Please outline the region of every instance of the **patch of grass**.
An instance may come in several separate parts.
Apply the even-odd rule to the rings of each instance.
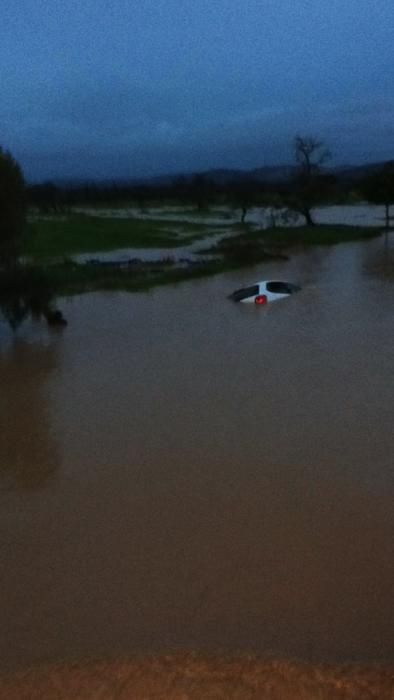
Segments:
[[[221,240],[213,247],[198,252],[203,253],[213,253],[221,255],[228,261],[241,266],[255,263],[266,260],[267,258],[278,257],[278,254],[273,255],[271,251],[267,249],[267,242],[259,237],[242,234],[238,236],[227,237]]]
[[[68,263],[52,265],[47,268],[47,273],[52,285],[57,291],[57,296],[65,296],[101,290],[112,290],[136,292],[149,289],[159,285],[173,284],[191,279],[219,273],[235,267],[230,263],[221,260],[200,263],[189,267],[178,267],[166,261],[139,263],[131,266],[119,267],[104,266],[92,264],[82,264]]]
[[[349,241],[367,239],[380,234],[381,229],[376,227],[334,226],[324,226],[254,230],[247,226],[236,229],[242,231],[239,236],[228,236],[208,251],[221,255],[217,260],[203,260],[199,263],[184,267],[177,266],[170,259],[156,262],[139,262],[125,266],[106,264],[79,264],[67,262],[47,266],[46,271],[51,287],[60,296],[99,290],[115,290],[134,291],[145,290],[158,285],[172,284],[260,263],[273,258],[286,259],[282,251],[293,246],[326,245]],[[72,253],[95,251],[126,247],[174,247],[185,243],[181,233],[167,231],[170,222],[126,219],[113,219],[85,216],[75,216],[60,220],[38,220],[36,235],[25,252],[37,260],[61,256],[65,257]],[[197,232],[188,234],[189,237],[201,238],[213,232],[204,225],[188,224]]]
[[[313,245],[332,245],[347,242],[369,239],[380,235],[382,231],[381,227],[366,227],[343,225],[315,225],[317,226],[288,227],[279,227],[247,233],[246,235],[251,239],[257,237],[267,242],[283,246],[302,245],[306,246]]]
[[[284,258],[284,256],[273,255],[262,253],[251,260],[247,257],[237,259],[230,256],[226,256],[212,260],[203,260],[187,266],[180,267],[171,260],[164,259],[154,262],[146,262],[140,261],[127,265],[86,263],[78,264],[72,261],[49,265],[46,269],[46,274],[51,285],[56,291],[56,296],[64,296],[102,290],[113,290],[134,292],[148,289],[161,285],[174,284],[196,278],[204,277],[247,266],[249,267],[267,260]]]
[[[228,259],[244,264],[266,258],[269,254],[278,253],[292,247],[319,245],[332,245],[341,243],[368,239],[377,236],[381,235],[381,229],[377,227],[369,227],[320,225],[309,227],[278,227],[266,229],[254,229],[250,227],[243,226],[239,235],[228,236],[219,241],[216,245],[204,249],[198,252],[223,255]]]
[[[176,247],[208,235],[211,231],[206,225],[186,222],[176,222],[160,220],[147,220],[124,218],[111,218],[80,215],[71,215],[66,217],[36,218],[29,223],[25,239],[24,254],[34,259],[45,259],[87,252],[95,252],[126,248],[143,248]]]

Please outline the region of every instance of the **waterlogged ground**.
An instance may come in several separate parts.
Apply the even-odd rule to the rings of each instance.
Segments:
[[[137,258],[144,261],[155,261],[163,259],[170,259],[179,264],[187,259],[191,261],[202,260],[199,251],[217,243],[223,238],[240,233],[240,211],[225,206],[199,211],[194,208],[172,206],[156,207],[142,209],[135,207],[114,209],[98,208],[75,208],[71,218],[61,215],[46,216],[36,215],[31,218],[32,234],[27,242],[29,254],[35,259],[60,261],[66,256],[78,262],[94,260],[104,262],[122,262]],[[345,224],[350,226],[379,227],[384,225],[384,213],[382,207],[365,204],[333,206],[318,208],[314,211],[315,222],[323,224]],[[283,211],[266,208],[252,208],[247,213],[245,221],[252,229],[263,229],[273,226],[300,226],[304,223],[302,218],[286,217]]]
[[[162,248],[152,249],[130,248],[101,253],[93,257],[104,262],[108,260],[119,261],[135,257],[145,260],[155,261],[165,258],[170,258],[176,262],[181,262],[186,258],[193,260],[203,259],[199,252],[203,248],[215,245],[223,238],[233,235],[238,235],[239,231],[233,228],[235,224],[240,223],[240,212],[228,207],[215,207],[210,211],[196,212],[195,208],[173,207],[167,206],[142,210],[138,208],[114,209],[87,209],[77,210],[87,214],[109,218],[132,218],[146,220],[167,220],[174,223],[185,222],[192,224],[199,224],[203,223],[208,227],[206,233],[209,237],[209,241],[201,239],[179,248]],[[384,226],[384,212],[382,207],[366,204],[340,205],[317,208],[314,213],[317,224],[343,224],[351,226]],[[284,212],[256,207],[249,210],[245,218],[245,223],[258,227],[267,228],[273,224],[273,216],[278,226],[299,226],[303,224],[302,216],[297,219],[291,218],[287,220],[283,216]],[[75,256],[76,262],[84,262],[92,257],[89,253]]]
[[[0,324],[0,529],[0,656],[2,668],[21,667],[31,663],[92,656],[191,650],[264,653],[313,661],[394,661],[394,498],[392,417],[394,406],[394,303],[393,250],[379,240],[314,249],[291,259],[139,294],[99,293],[77,297],[60,304],[70,323],[65,332],[51,333],[43,325],[24,326],[14,340]],[[293,298],[261,308],[232,304],[225,296],[238,287],[269,277],[299,282],[304,289]]]
[[[88,208],[84,207],[75,209],[76,212],[108,218],[135,218],[144,220],[148,219],[174,222],[185,221],[198,224],[204,223],[214,226],[225,226],[240,222],[241,211],[227,206],[216,206],[201,212],[192,207],[172,206],[165,206],[141,209],[137,207],[120,208],[122,209]],[[363,203],[358,204],[319,207],[314,210],[314,215],[317,223],[324,224],[339,224],[367,226],[384,225],[384,207]],[[278,222],[283,223],[281,216],[283,212],[269,208],[253,207],[246,212],[245,223],[258,224],[266,227],[272,225],[272,216],[276,217]],[[288,225],[294,225],[294,219],[290,219]],[[297,224],[302,225],[301,217]]]

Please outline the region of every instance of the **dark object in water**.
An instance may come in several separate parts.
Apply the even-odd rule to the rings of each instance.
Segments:
[[[51,310],[53,311],[48,311],[46,314],[46,319],[49,326],[66,326],[68,323],[66,319],[63,316],[62,312],[59,310]]]

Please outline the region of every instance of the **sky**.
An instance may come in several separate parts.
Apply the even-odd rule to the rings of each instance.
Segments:
[[[0,146],[14,153],[29,181],[63,178],[102,178],[147,177],[168,173],[201,171],[213,168],[249,168],[288,163],[293,160],[292,145],[295,134],[318,137],[331,149],[333,165],[356,164],[394,158],[394,3],[390,0],[17,0],[0,0]]]

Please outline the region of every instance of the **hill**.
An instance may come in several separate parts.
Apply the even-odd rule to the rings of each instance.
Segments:
[[[54,179],[52,183],[62,188],[77,188],[89,185],[101,188],[112,186],[122,187],[127,186],[138,187],[136,186],[156,187],[173,185],[177,180],[189,184],[197,177],[201,177],[215,184],[222,185],[254,181],[264,183],[276,183],[289,181],[296,171],[296,166],[290,165],[279,165],[277,166],[264,166],[248,170],[236,169],[213,169],[188,173],[181,173],[167,174],[146,178],[131,177],[127,178],[85,179],[81,178],[75,179],[70,178]],[[383,166],[384,162],[379,162],[356,166],[348,165],[324,169],[326,173],[334,175],[342,182],[347,183],[357,182],[367,175],[377,170]]]

